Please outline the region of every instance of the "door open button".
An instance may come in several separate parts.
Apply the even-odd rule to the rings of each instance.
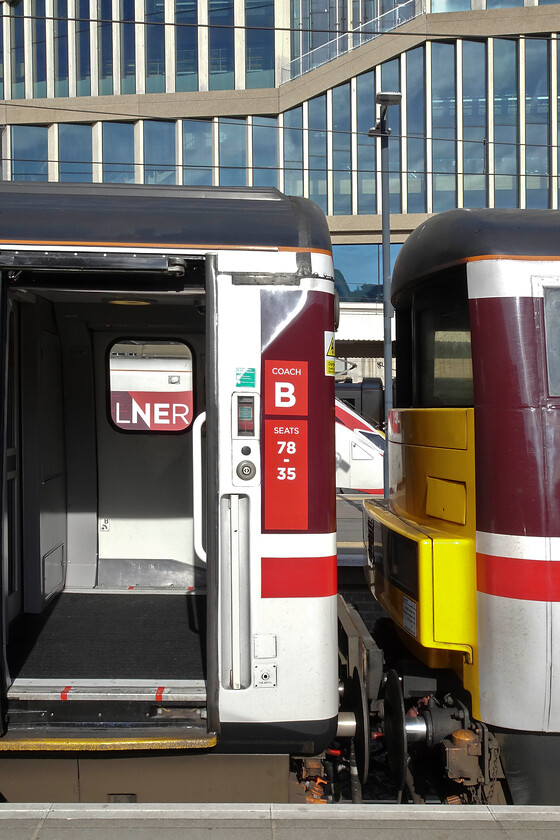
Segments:
[[[256,468],[253,462],[245,460],[238,464],[236,471],[239,478],[245,480],[249,480],[255,477],[256,473]]]

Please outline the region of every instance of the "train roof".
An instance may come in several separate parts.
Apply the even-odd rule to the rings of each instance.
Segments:
[[[312,202],[306,199],[286,196],[275,189],[133,185],[111,184],[75,184],[2,182],[0,186],[0,245],[14,242],[101,245],[145,245],[203,249],[277,247],[331,252],[330,234],[323,212]]]
[[[433,216],[416,228],[406,241],[399,253],[393,270],[391,294],[394,304],[402,293],[410,292],[419,281],[438,272],[481,258],[560,258],[560,211],[540,210],[461,209],[449,211]]]

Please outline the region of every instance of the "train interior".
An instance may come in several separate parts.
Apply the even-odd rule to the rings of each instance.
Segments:
[[[51,717],[56,723],[61,700],[71,697],[85,701],[154,700],[154,687],[170,701],[179,699],[188,706],[204,706],[206,669],[206,569],[193,548],[193,461],[192,420],[204,408],[205,332],[204,279],[181,292],[130,293],[95,290],[95,280],[89,282],[90,291],[76,291],[84,281],[77,277],[43,279],[38,284],[31,273],[26,287],[24,274],[8,297],[7,450],[3,568],[5,629],[4,663],[10,720],[18,721],[18,713],[44,715],[53,703]],[[116,721],[127,704],[116,704]]]

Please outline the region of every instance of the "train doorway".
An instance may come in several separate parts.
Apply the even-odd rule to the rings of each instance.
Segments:
[[[183,716],[206,719],[207,631],[206,561],[194,552],[195,531],[202,546],[205,541],[202,511],[209,511],[206,498],[198,507],[199,521],[194,525],[193,482],[199,497],[205,492],[205,429],[199,428],[193,454],[193,421],[206,407],[206,298],[203,260],[199,260],[188,288],[171,296],[155,282],[150,293],[134,291],[134,281],[99,274],[93,288],[79,288],[72,275],[29,275],[30,283],[10,293],[10,310],[19,309],[20,318],[10,318],[9,367],[14,373],[9,395],[8,417],[18,418],[14,441],[21,439],[21,494],[11,491],[19,487],[19,471],[7,469],[5,491],[11,518],[22,526],[10,531],[9,622],[7,646],[8,698],[11,715],[16,718],[25,704],[64,722],[67,696],[102,705],[95,714],[119,724],[121,716],[132,717],[122,699],[139,704],[132,716],[153,722],[154,700],[182,703]],[[22,541],[19,563],[15,559],[18,534]]]

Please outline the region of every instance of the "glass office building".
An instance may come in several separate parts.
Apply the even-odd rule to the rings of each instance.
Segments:
[[[375,93],[384,89],[402,92],[401,105],[390,107],[389,177],[393,255],[411,230],[428,215],[456,207],[558,208],[560,183],[558,175],[560,4],[516,0],[320,0],[14,0],[0,3],[0,86],[2,170],[3,179],[162,184],[275,186],[289,194],[309,196],[327,213],[335,247],[338,289],[348,311],[379,307],[381,208],[380,141],[367,135],[375,120]]]

